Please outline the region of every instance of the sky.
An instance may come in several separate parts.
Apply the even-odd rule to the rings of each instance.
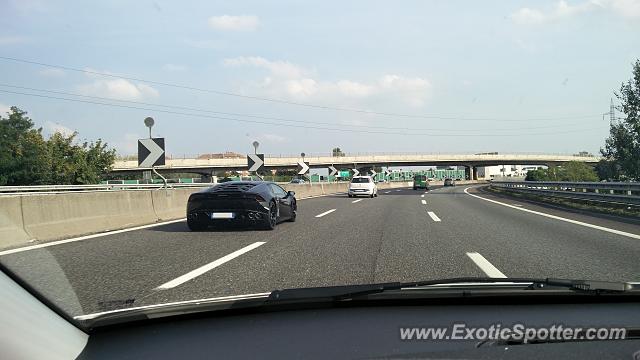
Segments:
[[[437,153],[500,152],[573,153],[585,150],[596,154],[608,134],[609,120],[602,120],[616,89],[631,77],[632,62],[640,58],[640,0],[512,1],[268,1],[68,1],[0,0],[3,24],[0,30],[0,113],[4,114],[11,105],[24,109],[44,133],[77,131],[80,140],[104,139],[122,155],[137,154],[137,139],[149,136],[142,120],[149,115],[155,119],[153,136],[164,137],[169,156],[182,156],[229,151],[242,153],[253,152],[252,141],[260,142],[259,152],[269,154],[327,154],[336,146],[348,153]]]

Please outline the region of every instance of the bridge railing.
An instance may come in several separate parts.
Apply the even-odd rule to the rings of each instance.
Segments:
[[[151,190],[164,188],[164,184],[99,184],[95,185],[46,185],[24,186],[0,186],[0,195],[18,195],[30,193],[40,193],[38,194],[49,193],[76,192],[116,191],[127,190]],[[167,188],[195,188],[208,187],[214,185],[210,183],[169,183]]]
[[[518,182],[496,181],[492,181],[491,187],[505,190],[513,192],[526,193],[551,197],[570,199],[575,200],[599,202],[619,205],[640,206],[640,182],[547,182],[525,181]]]

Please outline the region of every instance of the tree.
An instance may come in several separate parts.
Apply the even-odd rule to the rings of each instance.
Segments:
[[[636,60],[633,69],[632,79],[621,85],[620,91],[615,93],[616,97],[621,101],[621,105],[616,108],[627,116],[621,121],[617,121],[610,124],[610,135],[606,140],[605,147],[601,149],[601,153],[607,162],[612,162],[620,171],[610,173],[617,175],[618,179],[640,180],[640,60]]]
[[[600,180],[614,181],[615,179],[619,179],[621,175],[620,170],[620,166],[616,163],[614,161],[610,161],[605,159],[601,159],[596,166],[596,170]]]
[[[559,172],[560,181],[581,182],[591,182],[598,181],[598,176],[594,169],[590,166],[582,162],[572,161],[563,165]]]
[[[527,173],[525,180],[528,181],[546,181],[547,179],[546,169],[536,169],[534,170],[529,170]]]
[[[566,181],[575,182],[598,181],[598,176],[595,170],[585,163],[574,161],[572,161],[557,167],[552,166],[547,169],[541,169],[531,170],[527,172],[526,181]]]
[[[93,184],[99,182],[101,174],[108,172],[115,160],[115,150],[107,150],[107,145],[100,140],[91,143],[85,142],[81,144],[76,143],[77,131],[70,135],[65,135],[56,131],[47,142],[49,154],[51,161],[51,170],[49,183],[56,184]]]
[[[344,157],[345,155],[345,153],[341,151],[342,150],[338,147],[332,149],[332,156],[335,157]]]
[[[33,129],[34,124],[24,111],[12,106],[7,118],[0,117],[0,185],[11,185],[44,184],[47,176],[49,165],[46,147],[46,143],[42,135],[42,129]]]
[[[115,160],[115,150],[108,150],[107,145],[100,140],[78,144],[76,140],[77,134],[65,135],[56,131],[47,141],[43,137],[41,128],[33,129],[34,124],[25,111],[13,106],[7,118],[0,117],[0,150],[0,181],[0,185],[74,184],[88,184],[99,183],[101,175],[109,171]]]

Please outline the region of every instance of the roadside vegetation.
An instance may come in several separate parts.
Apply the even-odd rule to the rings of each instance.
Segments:
[[[92,184],[99,183],[101,176],[110,170],[115,160],[115,150],[108,149],[107,144],[99,139],[93,142],[82,142],[77,139],[77,133],[65,134],[58,132],[53,133],[49,138],[45,138],[42,133],[42,128],[35,128],[32,120],[28,117],[26,112],[16,107],[11,107],[10,112],[4,116],[0,115],[0,172],[0,186],[64,184]]]
[[[621,86],[615,94],[621,104],[616,109],[624,114],[624,118],[616,119],[610,124],[610,134],[601,150],[603,158],[597,168],[600,178],[604,180],[635,181],[640,181],[640,60],[636,60],[632,72],[632,78]]]
[[[592,182],[599,181],[598,175],[592,167],[581,162],[574,161],[563,165],[562,167],[553,166],[546,169],[537,169],[528,171],[526,178],[527,181],[559,181],[582,182]]]

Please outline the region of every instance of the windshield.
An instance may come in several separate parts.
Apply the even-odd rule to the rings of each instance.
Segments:
[[[371,179],[369,178],[362,177],[358,178],[353,178],[351,182],[354,183],[367,183],[371,182]]]
[[[0,265],[72,317],[159,304],[266,293],[279,289],[467,278],[558,278],[640,282],[640,132],[640,13],[637,1],[584,0],[340,2],[251,1],[236,2],[96,1],[84,2],[2,1],[3,26],[0,32]]]

